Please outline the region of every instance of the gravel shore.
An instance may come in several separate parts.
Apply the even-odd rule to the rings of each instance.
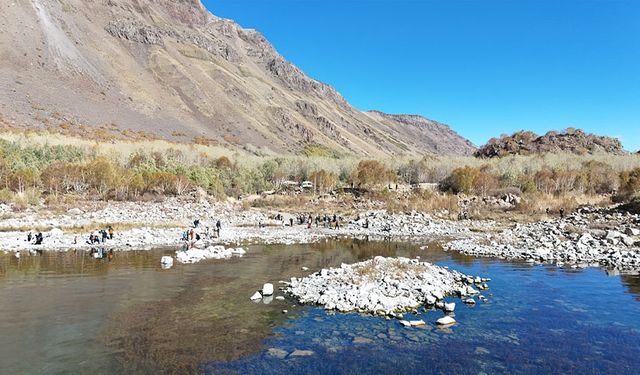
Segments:
[[[598,265],[624,271],[640,271],[640,216],[608,209],[598,209],[585,207],[563,218],[522,225],[518,224],[511,228],[498,233],[480,234],[472,234],[467,237],[452,241],[445,245],[445,249],[475,256],[485,256],[524,260],[534,262],[554,263],[582,267]]]

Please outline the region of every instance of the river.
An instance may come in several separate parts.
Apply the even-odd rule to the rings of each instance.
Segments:
[[[422,251],[417,244],[343,240],[304,245],[250,245],[246,257],[175,266],[167,271],[160,268],[160,256],[173,254],[173,249],[117,252],[111,261],[91,259],[86,252],[46,252],[38,256],[0,254],[0,374],[98,374],[219,373],[257,374],[306,373],[318,374],[445,373],[636,373],[640,365],[640,276],[618,275],[598,268],[578,269],[472,257],[445,252],[434,243]],[[357,314],[334,314],[315,307],[299,306],[290,299],[253,302],[248,298],[265,283],[298,277],[322,268],[368,259],[376,255],[416,257],[470,274],[491,278],[490,289],[484,293],[490,302],[468,307],[456,299],[456,326],[439,330],[434,323],[443,313],[435,310],[420,311],[418,318],[429,324],[422,328],[402,328],[397,321]],[[306,356],[279,358],[273,355],[275,348],[281,357],[301,349]]]

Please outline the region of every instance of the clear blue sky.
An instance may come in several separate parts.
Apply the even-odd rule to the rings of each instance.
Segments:
[[[628,150],[640,150],[640,1],[636,0],[550,0],[414,1],[350,0],[203,0],[204,4],[216,15],[234,20],[244,27],[258,29],[282,55],[313,77],[334,86],[355,107],[362,110],[376,109],[391,113],[415,113],[449,124],[458,132],[479,145],[494,136],[525,129],[541,133],[573,126],[592,132],[620,137]]]

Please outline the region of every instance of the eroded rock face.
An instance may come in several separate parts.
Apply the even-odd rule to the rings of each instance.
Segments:
[[[140,43],[154,45],[164,45],[163,37],[164,33],[163,31],[152,26],[147,25],[135,20],[119,19],[110,22],[105,26],[105,30],[114,37]]]
[[[608,153],[620,155],[625,153],[621,143],[617,138],[588,134],[581,130],[571,128],[561,132],[551,131],[541,136],[529,131],[525,131],[517,132],[510,136],[503,136],[498,139],[494,138],[475,152],[474,156],[487,158],[518,154],[524,155],[538,153],[551,152],[558,153],[562,152],[580,154]]]
[[[329,310],[337,310],[342,312],[357,311],[372,313],[392,314],[427,303],[433,305],[447,296],[466,296],[477,292],[472,288],[475,278],[428,263],[406,258],[387,258],[378,256],[373,259],[350,265],[344,264],[339,268],[324,269],[305,278],[292,278],[285,291],[296,298],[301,303],[318,304]],[[440,303],[443,309],[451,309],[451,305]],[[480,282],[487,279],[477,278]]]

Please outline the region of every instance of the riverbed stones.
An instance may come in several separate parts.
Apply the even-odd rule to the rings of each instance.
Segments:
[[[161,259],[161,264],[163,267],[164,268],[170,268],[173,266],[173,262],[174,262],[173,258],[169,256],[162,256]]]
[[[625,231],[625,234],[629,236],[639,236],[640,234],[640,229],[636,228],[627,227]]]
[[[271,348],[267,349],[266,354],[271,357],[282,359],[286,358],[289,354],[288,352],[282,349],[278,348]]]
[[[75,216],[82,215],[83,213],[83,211],[81,209],[77,208],[72,208],[67,211],[67,213],[70,215]]]
[[[322,305],[327,310],[336,310],[341,312],[358,311],[383,316],[398,316],[391,314],[409,311],[416,313],[418,307],[435,299],[440,300],[449,295],[469,295],[474,289],[468,289],[467,280],[475,281],[472,277],[428,263],[406,258],[387,258],[379,256],[369,260],[350,265],[343,264],[338,268],[325,269],[304,278],[292,278],[290,284],[285,290],[301,303]],[[438,300],[441,304],[439,308],[443,308],[444,304]]]
[[[289,357],[302,357],[311,356],[315,354],[315,352],[311,350],[305,350],[295,349],[291,354],[290,352]]]
[[[368,344],[373,343],[373,340],[365,337],[357,336],[352,341],[353,344]]]
[[[366,237],[370,239],[396,238],[400,240],[458,236],[470,233],[469,223],[445,220],[420,212],[391,213],[381,210],[359,212],[360,220],[349,221],[340,229],[318,228],[314,227],[309,230],[304,226],[284,226],[282,222],[269,217],[269,213],[244,209],[241,202],[215,202],[195,196],[169,197],[158,202],[129,202],[111,201],[107,204],[91,201],[62,214],[48,212],[38,208],[22,211],[14,209],[12,205],[0,205],[0,225],[7,230],[0,233],[0,241],[5,249],[14,251],[34,249],[34,245],[24,241],[25,232],[21,232],[22,228],[46,227],[50,228],[91,227],[86,233],[66,233],[59,237],[49,236],[38,249],[65,251],[71,249],[90,248],[86,241],[90,232],[104,228],[111,223],[121,223],[133,229],[119,231],[117,227],[115,237],[104,244],[105,248],[117,250],[126,249],[146,249],[154,247],[183,245],[182,233],[193,226],[194,220],[200,220],[200,224],[195,230],[203,238],[195,243],[197,248],[206,248],[211,245],[236,245],[255,241],[266,244],[276,244],[311,243],[338,237]],[[222,219],[222,230],[218,237],[214,237],[212,231],[218,219]],[[491,222],[478,221],[472,224],[479,229],[491,227]],[[363,225],[365,220],[369,222],[368,226]],[[258,223],[267,224],[261,228]]]
[[[250,300],[258,300],[262,299],[262,294],[258,291],[256,291],[250,298]]]
[[[263,286],[262,291],[262,295],[265,296],[269,296],[273,295],[274,291],[274,287],[273,284],[269,283],[265,283]]]
[[[444,305],[443,310],[447,312],[453,312],[455,309],[455,303],[453,302],[449,303],[444,303]]]
[[[436,322],[439,326],[448,326],[456,323],[456,321],[453,317],[449,316],[445,316],[443,317],[438,319]]]
[[[176,258],[179,263],[195,263],[209,259],[226,259],[235,256],[243,257],[244,250],[240,248],[226,248],[220,245],[210,246],[204,249],[193,248],[185,251],[180,250],[176,252]]]
[[[563,218],[518,225],[494,234],[484,234],[474,233],[463,239],[454,240],[446,245],[444,249],[458,251],[468,255],[497,257],[511,259],[519,259],[533,263],[550,263],[565,264],[572,267],[594,266],[599,265],[624,271],[640,271],[640,231],[636,227],[640,220],[640,215],[606,209],[584,207]],[[485,286],[475,285],[483,291]]]

